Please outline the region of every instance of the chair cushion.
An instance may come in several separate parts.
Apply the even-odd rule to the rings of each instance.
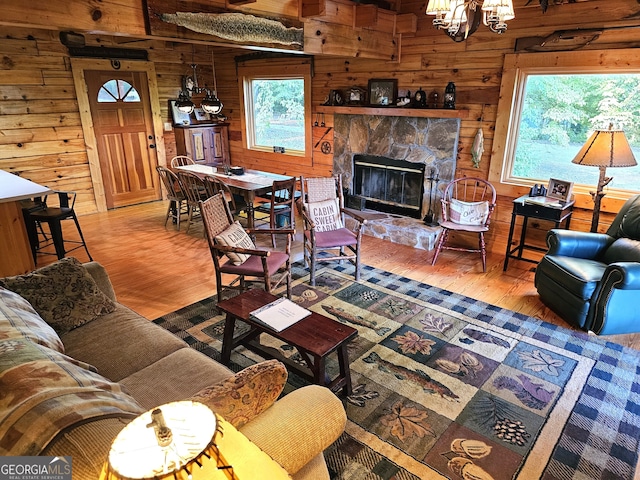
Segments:
[[[254,249],[256,248],[254,243],[239,222],[237,220],[225,230],[215,237],[215,241],[218,245],[236,247],[247,249]],[[241,253],[231,252],[225,252],[225,254],[234,265],[240,265],[250,258],[250,255]]]
[[[227,262],[220,267],[220,272],[230,274],[251,276],[264,277],[264,272],[261,257],[257,256],[250,256],[246,261],[238,265],[230,261]],[[272,251],[267,258],[267,263],[270,273],[274,273],[284,265],[290,256],[283,252]]]
[[[541,278],[546,277],[562,287],[576,297],[588,301],[591,297],[595,289],[602,277],[606,268],[606,264],[594,260],[577,258],[564,256],[552,256],[546,255],[537,266],[536,271],[536,277]]]
[[[343,228],[338,198],[317,202],[305,203],[304,206],[308,216],[315,225],[316,232],[324,232]]]
[[[455,223],[466,225],[483,225],[486,223],[489,213],[489,201],[470,202],[466,202],[451,198],[449,206],[449,219]]]
[[[609,246],[604,255],[603,259],[604,263],[609,264],[616,262],[640,262],[640,241],[627,238],[619,238]]]
[[[208,406],[215,412],[237,428],[241,427],[272,405],[280,395],[286,383],[287,377],[287,371],[284,365],[276,360],[268,360],[248,367],[231,377],[218,384],[205,388],[193,396],[191,400],[200,402]]]
[[[324,232],[316,232],[315,239],[316,237],[316,246],[319,248],[327,248],[345,246],[357,244],[357,238],[354,233],[346,228],[340,228],[340,229]],[[311,235],[305,233],[308,237]]]
[[[116,307],[115,303],[102,292],[93,278],[77,259],[68,257],[27,274],[1,279],[0,285],[17,293],[31,303],[36,312],[60,335],[93,320],[99,316],[113,312]]]

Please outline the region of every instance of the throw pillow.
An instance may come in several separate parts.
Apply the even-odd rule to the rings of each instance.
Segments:
[[[24,338],[64,354],[64,345],[52,327],[44,321],[27,301],[16,293],[4,288],[0,288],[0,340]]]
[[[305,203],[304,206],[308,216],[315,225],[316,231],[322,232],[335,230],[343,228],[338,198],[317,202]]]
[[[248,367],[220,383],[206,388],[194,395],[191,400],[205,404],[215,412],[237,428],[241,427],[272,405],[280,395],[287,381],[287,371],[284,365],[276,360],[268,360]]]
[[[9,277],[0,280],[0,286],[17,293],[28,301],[42,318],[60,335],[93,320],[101,315],[113,312],[116,307],[115,303],[102,292],[89,273],[78,260],[72,257],[68,257],[24,275]]]
[[[240,223],[236,221],[225,230],[215,237],[215,242],[220,245],[250,249],[256,249],[255,245]],[[225,254],[234,265],[241,265],[251,256],[247,254],[232,252],[225,252]]]
[[[456,223],[466,225],[483,225],[486,223],[489,213],[489,204],[487,201],[473,202],[465,202],[455,199],[451,199],[449,207],[449,214],[450,220]]]

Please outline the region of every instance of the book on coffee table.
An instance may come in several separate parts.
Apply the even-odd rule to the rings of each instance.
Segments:
[[[310,311],[298,305],[285,297],[282,297],[262,307],[251,312],[250,317],[252,320],[262,324],[267,327],[278,332],[282,331],[300,320],[310,315]]]

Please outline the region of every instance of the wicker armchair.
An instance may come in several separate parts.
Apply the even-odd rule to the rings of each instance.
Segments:
[[[200,209],[211,254],[215,269],[218,300],[222,300],[224,292],[229,289],[243,291],[248,289],[250,284],[258,283],[262,285],[267,292],[271,293],[285,281],[287,297],[291,298],[291,244],[294,233],[294,229],[282,229],[278,230],[264,229],[256,229],[245,231],[238,222],[235,222],[223,195],[219,193],[200,203]],[[285,251],[272,251],[256,247],[247,234],[255,235],[264,234],[284,235],[286,239]],[[223,283],[223,274],[234,276],[230,282]],[[222,256],[227,256],[227,261],[222,260]]]
[[[315,285],[315,270],[318,262],[339,261],[347,260],[355,265],[355,280],[359,281],[361,269],[360,259],[362,228],[366,223],[365,219],[352,210],[344,208],[344,202],[342,184],[340,175],[334,177],[306,178],[301,177],[301,197],[299,201],[300,209],[304,223],[304,231],[303,242],[305,263],[310,268],[310,285]],[[353,229],[345,228],[345,215],[351,217],[354,225]],[[318,257],[319,252],[326,252],[325,256]]]

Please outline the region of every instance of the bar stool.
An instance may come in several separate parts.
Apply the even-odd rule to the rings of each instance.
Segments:
[[[55,248],[55,254],[59,260],[64,258],[66,254],[76,249],[84,247],[90,261],[94,260],[89,252],[82,232],[74,209],[76,194],[75,192],[67,192],[57,191],[59,202],[59,207],[51,207],[47,205],[47,197],[40,201],[36,200],[36,204],[40,202],[40,208],[32,208],[23,210],[25,215],[28,234],[35,263],[37,264],[37,253],[48,254],[52,253],[42,251],[43,247],[53,244]],[[73,219],[81,240],[64,240],[61,221]],[[37,225],[41,226],[44,223],[48,224],[51,237],[51,242],[42,245],[38,238],[37,229]],[[65,243],[78,244],[74,247],[66,250]]]

